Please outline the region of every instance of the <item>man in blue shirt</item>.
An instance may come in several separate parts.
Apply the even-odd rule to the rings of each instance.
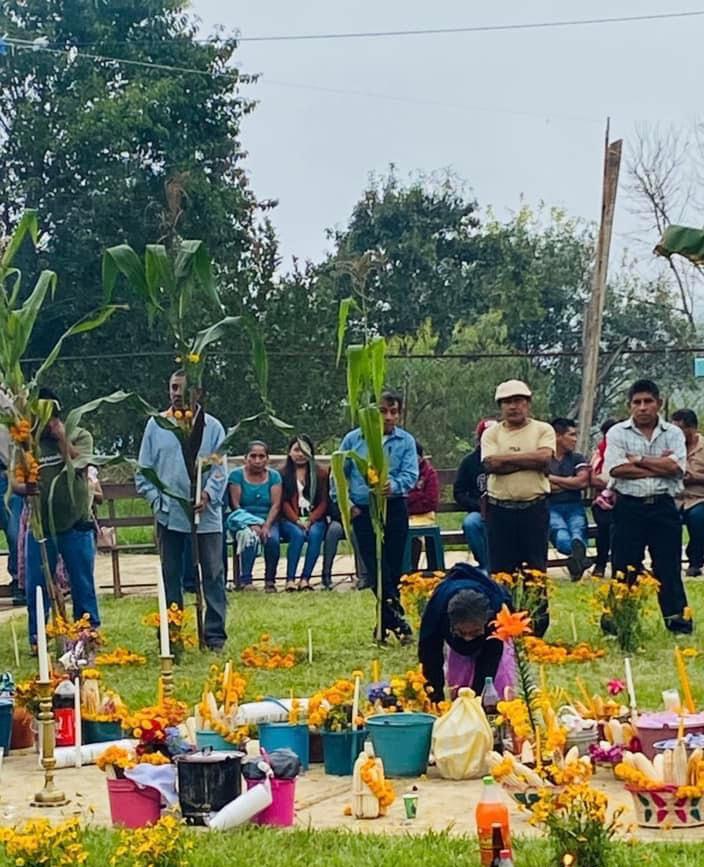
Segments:
[[[403,644],[411,641],[412,630],[406,620],[400,603],[399,586],[408,531],[407,496],[418,480],[418,461],[414,437],[398,426],[402,408],[403,398],[399,392],[387,390],[382,393],[379,406],[384,426],[384,448],[389,459],[389,475],[384,493],[387,498],[386,520],[382,550],[382,575],[384,602],[382,609],[382,627],[385,638],[392,631]],[[369,508],[369,488],[354,462],[349,459],[345,467],[352,504],[352,524],[362,558],[371,582],[372,589],[376,592],[376,548]],[[356,428],[345,436],[341,444],[341,451],[353,451],[362,456],[367,456],[367,445],[360,429]]]
[[[226,601],[222,551],[223,538],[222,505],[226,484],[223,463],[214,463],[210,469],[203,471],[200,498],[196,511],[200,515],[197,527],[199,558],[206,609],[203,637],[209,650],[221,650],[227,637],[225,627]],[[164,494],[140,472],[136,474],[137,491],[146,499],[154,513],[167,602],[183,609],[184,553],[192,532],[190,520],[179,501]],[[151,417],[146,426],[139,454],[139,466],[153,469],[167,490],[187,500],[191,495],[190,481],[179,440],[175,434],[161,427]],[[207,412],[198,456],[201,460],[217,453],[225,435],[223,425]],[[176,371],[169,380],[170,408],[167,413],[177,418],[189,411],[185,404],[186,378],[182,371]]]

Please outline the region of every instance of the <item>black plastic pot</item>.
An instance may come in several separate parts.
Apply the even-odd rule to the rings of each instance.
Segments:
[[[179,756],[176,760],[178,775],[178,786],[180,806],[183,817],[190,824],[205,824],[205,820],[211,812],[216,812],[241,794],[241,761],[244,756],[242,752],[215,752],[209,750]]]

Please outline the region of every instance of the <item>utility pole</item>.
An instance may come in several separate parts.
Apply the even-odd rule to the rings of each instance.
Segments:
[[[598,381],[599,353],[601,339],[609,257],[622,152],[622,139],[609,143],[610,122],[606,121],[601,217],[590,298],[585,306],[583,333],[583,373],[578,426],[579,432],[579,450],[584,453],[588,452]]]

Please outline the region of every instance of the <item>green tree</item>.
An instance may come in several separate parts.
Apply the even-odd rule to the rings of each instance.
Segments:
[[[272,203],[256,201],[243,166],[245,154],[239,140],[241,122],[255,105],[239,92],[250,79],[237,71],[234,38],[219,37],[203,44],[184,0],[122,0],[118,3],[77,3],[73,0],[3,0],[0,4],[0,30],[10,41],[46,39],[52,51],[15,48],[0,58],[0,224],[7,234],[22,207],[34,207],[48,233],[43,253],[24,252],[23,269],[31,275],[50,259],[64,289],[60,300],[47,307],[47,316],[32,341],[31,354],[45,355],[69,322],[95,306],[100,297],[100,263],[103,249],[124,242],[141,249],[147,243],[161,242],[170,247],[177,237],[199,237],[214,255],[221,294],[228,312],[238,313],[239,298],[254,285],[269,282],[276,265],[276,241],[265,214]],[[138,310],[82,341],[83,354],[120,351],[125,360],[74,368],[67,363],[57,368],[56,380],[68,403],[79,402],[86,394],[128,384],[154,402],[162,401],[163,384],[174,362],[168,354],[156,360],[132,358],[134,352],[155,350],[168,353],[173,349],[164,333],[151,329]],[[133,451],[142,424],[125,410],[113,410],[102,437]],[[185,72],[95,59],[88,54],[189,69]],[[226,394],[213,396],[219,410],[231,420]]]

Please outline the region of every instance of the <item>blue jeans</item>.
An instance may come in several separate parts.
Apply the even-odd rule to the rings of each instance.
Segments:
[[[688,530],[689,540],[686,551],[690,567],[701,569],[704,565],[704,503],[700,503],[682,512],[683,521]]]
[[[85,614],[89,615],[91,625],[95,627],[101,625],[94,583],[95,539],[93,530],[78,530],[72,529],[59,534],[54,537],[47,537],[46,546],[50,570],[54,574],[59,553],[63,559],[70,584],[73,604],[73,615],[76,620]],[[28,602],[29,628],[30,645],[36,644],[36,588],[42,586],[47,619],[50,611],[50,601],[42,569],[40,547],[30,531],[27,535],[26,578],[26,594]]]
[[[280,522],[280,536],[281,540],[288,543],[287,558],[287,580],[295,580],[299,561],[304,544],[308,543],[301,578],[308,581],[312,575],[316,562],[319,556],[325,535],[326,525],[325,521],[317,521],[304,530],[296,524],[283,518]]]
[[[6,502],[6,495],[9,483],[7,471],[1,471],[0,476],[0,529],[5,533],[8,550],[8,559],[7,568],[12,580],[16,582],[18,569],[17,544],[20,516],[24,503],[23,498],[16,494],[11,494],[8,502]]]
[[[279,525],[275,522],[271,527],[268,539],[264,545],[265,575],[265,583],[270,584],[275,583],[280,551]],[[244,549],[240,556],[240,576],[239,583],[243,585],[252,583],[253,566],[259,549],[259,545],[253,545]]]
[[[583,505],[577,501],[573,503],[566,503],[550,504],[549,513],[549,537],[552,544],[559,552],[565,555],[570,555],[573,541],[581,541],[586,547],[588,543],[586,514]]]
[[[480,512],[473,512],[466,515],[463,521],[463,531],[469,548],[477,561],[478,568],[489,575],[489,554],[486,524]]]

